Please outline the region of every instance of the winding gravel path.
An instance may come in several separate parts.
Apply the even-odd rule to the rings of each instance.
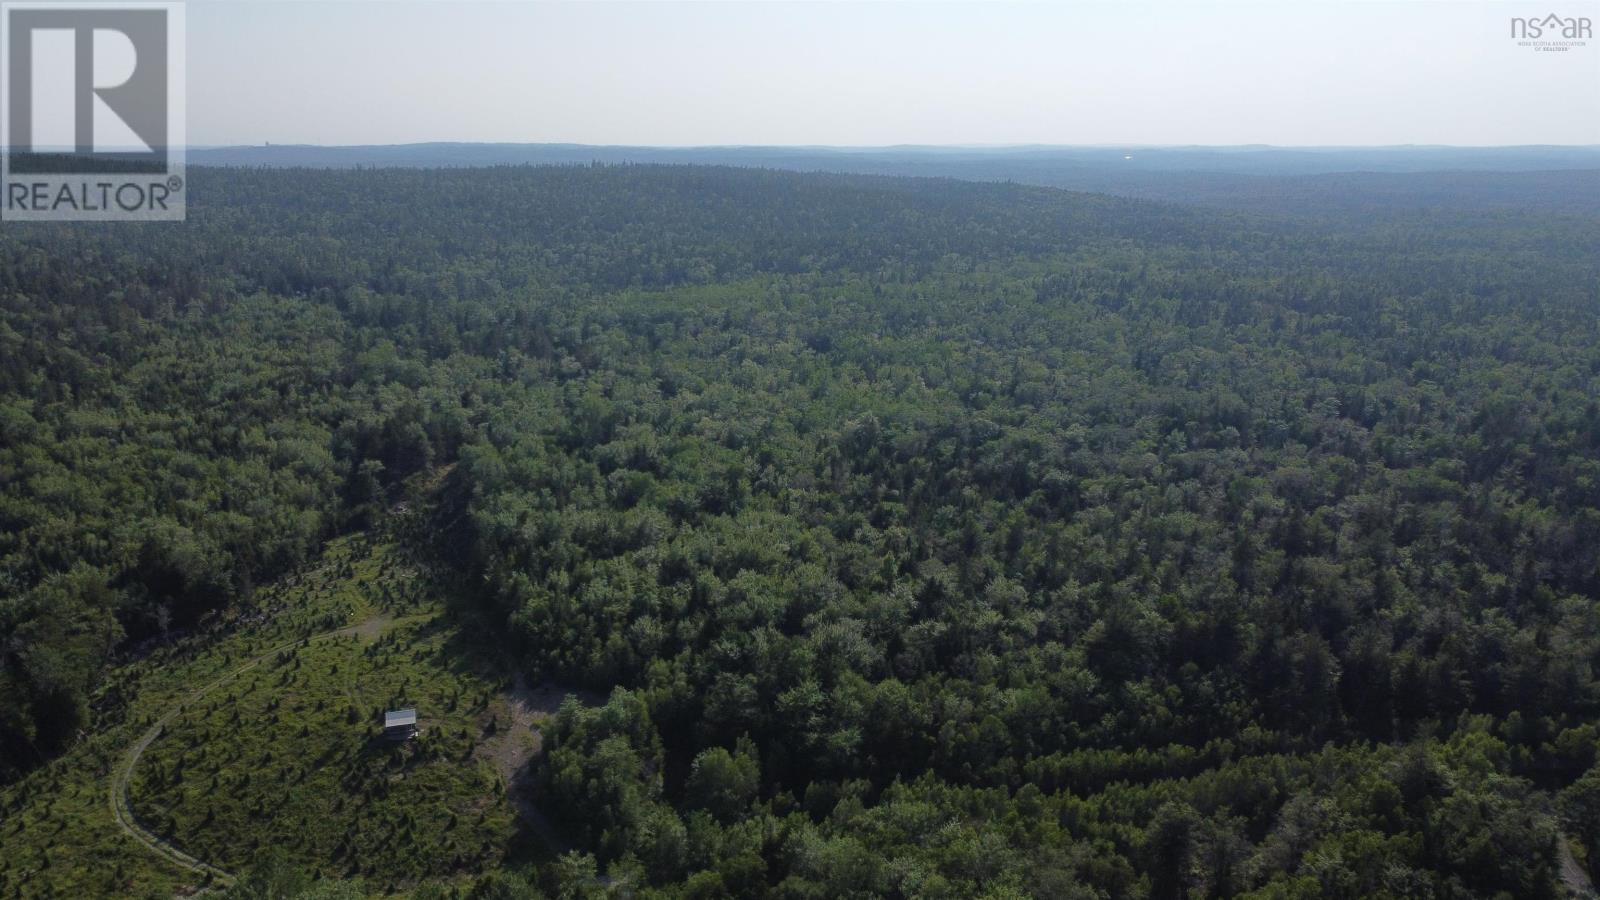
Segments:
[[[127,787],[132,771],[149,745],[162,734],[166,726],[188,706],[203,698],[210,692],[258,666],[269,658],[306,642],[314,642],[334,637],[354,635],[375,636],[394,623],[391,618],[379,615],[354,625],[284,642],[269,649],[209,683],[192,691],[182,700],[176,703],[154,722],[126,752],[113,780],[109,798],[110,809],[116,822],[122,830],[154,852],[179,867],[215,881],[232,882],[233,876],[225,870],[190,855],[143,826],[134,814],[127,798]]]

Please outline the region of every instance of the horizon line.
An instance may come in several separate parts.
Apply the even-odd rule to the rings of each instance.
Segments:
[[[1276,144],[1255,142],[1234,144],[1097,142],[1093,143],[951,143],[840,144],[724,143],[689,144],[615,143],[588,143],[580,141],[520,141],[440,139],[381,143],[339,143],[283,142],[196,144],[185,145],[186,150],[221,150],[278,148],[359,149],[445,146],[522,147],[566,147],[671,150],[832,150],[855,151],[880,150],[1070,150],[1125,149],[1161,150],[1184,149],[1228,150],[1389,150],[1434,149],[1490,150],[1541,149],[1600,150],[1600,143],[1454,144],[1446,143],[1344,144]]]

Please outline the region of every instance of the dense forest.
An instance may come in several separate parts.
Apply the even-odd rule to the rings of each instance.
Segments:
[[[532,766],[541,806],[574,849],[550,863],[479,875],[472,897],[621,892],[691,897],[1559,897],[1563,857],[1600,858],[1600,216],[1505,208],[1222,211],[1016,185],[706,167],[621,165],[474,169],[192,170],[190,221],[174,227],[37,226],[0,230],[0,782],[24,786],[126,702],[107,674],[157,647],[183,642],[314,557],[328,539],[378,526],[425,492],[421,539],[524,677],[601,699],[562,705]],[[345,889],[266,866],[257,880],[333,897]]]

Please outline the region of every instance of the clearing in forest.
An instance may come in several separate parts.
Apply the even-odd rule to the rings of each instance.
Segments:
[[[111,688],[132,699],[68,755],[0,793],[0,838],[8,849],[0,863],[0,894],[53,892],[65,895],[165,895],[207,883],[207,871],[238,872],[269,847],[310,872],[361,878],[378,890],[464,875],[507,862],[507,853],[538,852],[551,837],[541,820],[522,830],[507,787],[538,746],[532,714],[511,713],[507,698],[515,695],[484,654],[472,652],[440,600],[439,587],[394,546],[357,537],[335,541],[317,566],[261,591],[232,627],[174,645],[123,669]],[[400,745],[381,740],[380,712],[401,705],[419,708],[421,735]],[[528,830],[545,840],[518,838]]]

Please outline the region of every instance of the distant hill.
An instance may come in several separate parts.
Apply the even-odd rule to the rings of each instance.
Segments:
[[[1534,146],[1486,148],[1422,146],[1356,148],[1210,147],[1017,147],[983,148],[900,146],[875,148],[738,146],[664,147],[567,144],[423,143],[415,144],[346,146],[282,145],[223,147],[190,150],[189,159],[195,164],[336,167],[369,166],[476,166],[517,164],[650,163],[749,165],[779,168],[858,169],[895,168],[895,174],[915,174],[918,168],[930,170],[925,174],[946,174],[955,169],[1027,172],[1031,171],[1114,170],[1129,172],[1203,172],[1266,176],[1306,175],[1342,172],[1509,171],[1600,169],[1600,146]]]
[[[334,168],[365,167],[466,167],[510,165],[691,164],[1004,181],[1126,196],[1294,213],[1306,211],[1361,213],[1384,207],[1484,209],[1518,207],[1581,215],[1600,215],[1600,147],[1541,146],[1486,148],[1413,146],[1365,148],[1197,147],[1044,147],[966,148],[908,146],[876,148],[785,147],[710,147],[680,148],[539,144],[429,143],[339,147],[276,145],[190,150],[189,161],[196,165]]]

